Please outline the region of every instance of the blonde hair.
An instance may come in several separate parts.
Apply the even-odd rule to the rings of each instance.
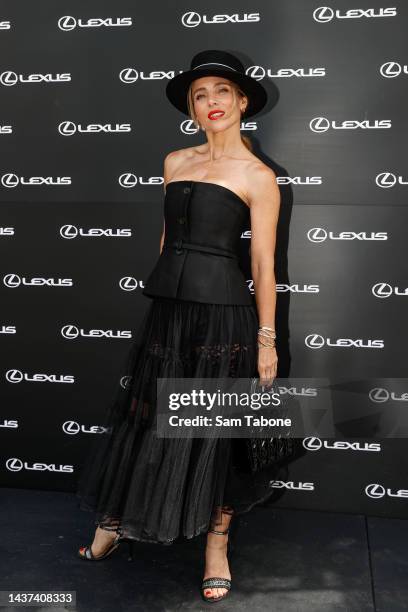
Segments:
[[[200,127],[194,110],[194,104],[192,96],[192,83],[191,83],[188,90],[187,95],[187,105],[190,118],[198,128]],[[248,137],[241,134],[241,138],[243,143],[249,151],[253,152],[253,146],[251,141]],[[235,82],[231,81],[231,85],[232,85],[236,93],[242,97],[247,96]],[[244,116],[244,112],[241,116]]]

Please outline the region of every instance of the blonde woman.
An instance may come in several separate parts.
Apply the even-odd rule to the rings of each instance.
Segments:
[[[164,165],[165,200],[163,232],[160,243],[160,256],[148,278],[143,293],[152,300],[128,355],[122,378],[128,383],[121,387],[106,419],[107,433],[99,438],[83,470],[77,492],[81,509],[93,510],[97,527],[93,543],[78,550],[80,558],[93,561],[105,559],[124,540],[170,544],[179,536],[191,538],[207,532],[204,573],[200,592],[206,601],[220,601],[230,592],[231,580],[227,551],[229,527],[232,517],[246,512],[272,494],[269,471],[254,476],[248,468],[247,450],[242,440],[223,438],[166,439],[156,437],[156,407],[155,384],[157,377],[259,377],[265,383],[277,376],[277,357],[274,332],[276,288],[274,269],[275,240],[280,200],[275,174],[252,153],[249,140],[240,135],[241,121],[258,113],[266,105],[267,95],[263,85],[246,75],[241,61],[229,52],[208,49],[195,55],[188,71],[178,74],[167,83],[166,96],[178,110],[191,118],[206,137],[206,143],[168,153]],[[238,250],[242,231],[251,225],[251,267],[255,290],[255,302],[250,293],[238,261]]]

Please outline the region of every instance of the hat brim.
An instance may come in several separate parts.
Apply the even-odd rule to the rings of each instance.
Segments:
[[[210,68],[202,68],[183,72],[175,76],[167,83],[166,90],[166,95],[169,100],[179,111],[188,116],[187,94],[190,84],[197,79],[206,76],[220,76],[232,81],[239,85],[242,90],[248,97],[248,105],[243,117],[247,118],[259,113],[262,108],[266,105],[268,99],[268,95],[264,87],[257,81],[251,77],[239,73],[235,73],[230,70],[226,70]]]

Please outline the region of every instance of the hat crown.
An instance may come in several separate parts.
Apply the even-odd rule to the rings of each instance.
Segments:
[[[196,54],[193,58],[190,65],[191,70],[202,68],[206,69],[211,68],[222,70],[230,70],[241,73],[244,73],[244,66],[238,58],[228,52],[219,50],[206,50]]]
[[[190,109],[188,101],[188,93],[193,81],[202,77],[215,76],[227,79],[235,83],[248,98],[248,102],[245,112],[241,117],[246,119],[258,113],[265,105],[268,99],[267,89],[256,79],[246,74],[244,65],[237,56],[227,51],[210,49],[201,51],[194,55],[190,63],[190,69],[177,74],[170,79],[166,86],[166,94],[171,103],[185,115],[190,116]]]

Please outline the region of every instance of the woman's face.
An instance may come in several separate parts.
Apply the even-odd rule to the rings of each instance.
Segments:
[[[241,118],[241,110],[245,109],[246,102],[246,98],[241,99],[234,87],[233,83],[224,77],[214,76],[209,76],[194,80],[192,84],[192,96],[196,117],[201,127],[207,129],[224,129]]]

